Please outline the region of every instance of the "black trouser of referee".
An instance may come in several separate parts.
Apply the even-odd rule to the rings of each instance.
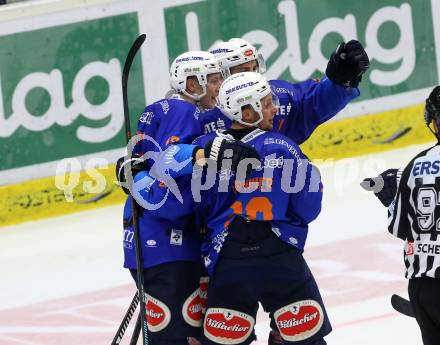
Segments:
[[[421,330],[424,345],[440,345],[440,279],[427,277],[422,277],[420,278],[414,278],[409,280],[408,291],[412,307],[417,321]]]

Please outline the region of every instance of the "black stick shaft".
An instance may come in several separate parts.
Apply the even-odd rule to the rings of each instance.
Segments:
[[[136,345],[140,334],[141,326],[141,317],[139,313],[135,326],[130,343],[129,345]]]
[[[146,310],[144,286],[143,271],[143,259],[141,250],[140,235],[138,221],[138,210],[137,203],[132,196],[132,210],[134,234],[136,256],[137,278],[137,286],[140,299],[140,316],[142,319],[142,326],[143,344],[148,345],[148,328],[146,316]],[[128,80],[130,68],[137,53],[145,40],[146,35],[142,33],[134,42],[130,49],[125,62],[122,75],[123,107],[124,105],[124,120],[127,145],[131,138],[131,130],[130,117],[128,105]]]
[[[130,305],[123,319],[111,344],[112,345],[119,345],[132,318],[139,302],[139,296],[137,291],[135,295],[136,296],[134,296]]]

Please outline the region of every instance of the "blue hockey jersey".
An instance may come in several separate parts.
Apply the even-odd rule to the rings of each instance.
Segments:
[[[197,106],[177,97],[170,99],[163,99],[147,106],[138,121],[137,130],[137,134],[143,134],[149,136],[137,144],[135,148],[135,153],[140,154],[155,151],[161,151],[171,144],[178,143],[189,143],[196,137],[202,133],[199,121],[200,110]]]
[[[197,188],[197,179],[200,178],[198,187],[206,183],[207,177],[193,172],[193,181],[187,180],[179,183],[182,200],[178,201],[173,195],[169,195],[161,209],[155,210],[158,215],[165,218],[174,214],[182,215],[196,212],[198,223],[207,226],[207,234],[202,248],[202,252],[208,272],[212,273],[219,256],[222,246],[228,234],[228,226],[236,216],[240,216],[256,220],[265,220],[271,223],[273,232],[283,241],[303,251],[308,231],[308,224],[317,217],[321,209],[322,191],[322,185],[318,171],[307,159],[296,144],[288,138],[278,133],[263,131],[259,129],[255,129],[240,140],[255,147],[262,157],[261,168],[253,172],[249,179],[244,182],[240,183],[223,172],[218,174],[214,184],[209,188]],[[160,189],[158,181],[153,181],[143,195],[145,199],[155,203],[163,198],[165,191]],[[228,136],[222,130],[197,138],[195,144],[203,146],[216,136]],[[147,176],[148,172],[142,172],[137,178]],[[227,188],[223,188],[225,178],[226,182]]]
[[[274,233],[283,241],[303,251],[308,231],[308,224],[316,218],[321,211],[322,189],[322,184],[318,170],[312,165],[294,142],[281,134],[255,129],[240,140],[254,147],[261,156],[262,169],[253,172],[249,179],[243,183],[239,183],[232,178],[227,192],[219,192],[219,178],[213,187],[205,192],[201,203],[197,208],[198,217],[202,219],[208,230],[207,236],[202,248],[202,252],[207,270],[212,274],[221,251],[224,242],[228,234],[228,226],[236,216],[241,216],[249,219],[270,221]],[[202,146],[213,137],[225,135],[221,132],[215,132],[197,139],[195,143]]]
[[[334,83],[325,77],[322,81],[310,80],[293,84],[283,80],[274,80],[268,81],[272,89],[278,97],[280,102],[280,106],[277,113],[274,118],[273,131],[281,133],[288,137],[299,145],[306,141],[316,128],[321,124],[333,117],[347,105],[352,100],[360,95],[359,89],[353,88],[348,89]],[[205,134],[212,132],[218,129],[228,129],[231,125],[231,120],[222,113],[218,107],[212,109],[204,112],[200,116],[200,124]]]
[[[144,264],[145,269],[162,263],[181,260],[200,260],[199,248],[200,244],[198,234],[194,231],[193,220],[186,215],[182,218],[176,217],[162,218],[160,212],[155,213],[145,208],[139,216],[139,226]],[[178,98],[164,99],[147,106],[138,121],[137,133],[148,136],[134,147],[135,153],[141,154],[154,152],[159,153],[165,150],[169,145],[177,143],[190,143],[193,139],[201,134],[198,118],[200,111],[195,105]],[[124,268],[136,268],[135,250],[132,225],[124,227]],[[129,197],[125,203],[124,216],[124,224],[130,224],[131,210],[131,201]],[[150,167],[154,165],[157,156],[151,155],[149,161]],[[156,195],[160,195],[162,187],[158,187],[160,192]]]

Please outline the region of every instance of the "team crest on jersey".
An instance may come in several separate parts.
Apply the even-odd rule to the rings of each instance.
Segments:
[[[144,123],[150,125],[152,120],[154,116],[154,114],[155,113],[147,111],[149,112],[143,112],[139,119],[139,122]]]
[[[164,114],[164,115],[168,115],[167,114],[170,108],[169,103],[167,100],[163,100],[165,101],[161,101],[160,104],[162,108],[162,110]]]
[[[252,332],[256,320],[251,316],[241,312],[229,309],[219,308],[209,308],[206,313],[204,324],[204,333],[207,338],[214,342],[221,344],[239,344],[246,340]]]
[[[314,335],[320,330],[324,320],[324,317],[322,309],[319,303],[313,300],[304,300],[290,304],[276,311],[274,314],[275,321],[279,330],[280,334],[285,341],[299,341],[307,339]]]
[[[161,301],[155,298],[150,295],[146,294],[147,303],[146,304],[146,315],[148,327],[148,330],[152,332],[157,332],[163,330],[169,323],[171,319],[171,313],[168,307]]]

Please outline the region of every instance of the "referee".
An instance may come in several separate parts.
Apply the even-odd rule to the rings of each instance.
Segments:
[[[436,145],[418,154],[403,170],[391,169],[384,172],[376,178],[364,180],[362,185],[366,183],[371,185],[371,180],[376,184],[379,178],[382,181],[378,185],[384,186],[380,191],[375,191],[376,195],[385,206],[389,206],[388,211],[389,218],[388,229],[391,234],[405,241],[404,250],[404,261],[406,268],[405,278],[409,279],[408,291],[412,307],[417,321],[421,330],[424,345],[440,345],[440,339],[440,142],[440,86],[436,86],[432,91],[425,103],[425,121],[428,127],[436,137],[438,141]]]

